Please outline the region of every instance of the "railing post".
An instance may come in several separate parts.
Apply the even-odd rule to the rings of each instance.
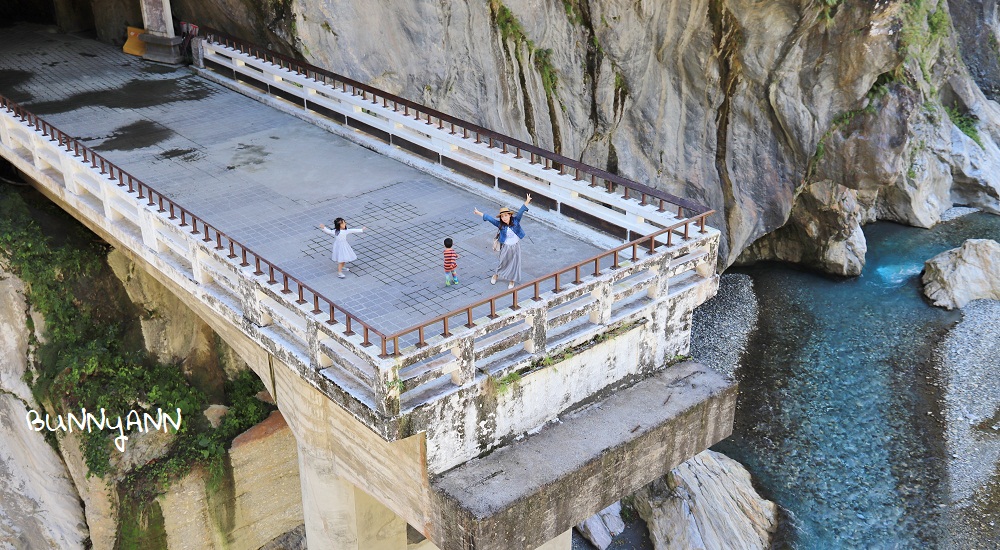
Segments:
[[[196,36],[192,38],[191,44],[193,63],[196,67],[203,69],[205,68],[204,62],[205,44],[205,38]]]
[[[322,323],[313,317],[309,316],[306,320],[306,326],[307,348],[309,352],[310,367],[317,372],[333,365],[333,361],[322,352],[320,342],[328,336],[322,330]]]
[[[373,391],[376,403],[375,404],[376,408],[380,414],[389,417],[398,416],[400,408],[400,389],[397,382],[398,378],[398,369],[392,366],[380,365],[376,364],[376,375],[373,379]]]
[[[273,322],[271,316],[267,314],[262,306],[256,287],[256,283],[253,279],[249,268],[242,268],[243,276],[238,278],[238,288],[240,296],[244,319],[254,325],[261,327],[270,326]]]
[[[453,383],[459,387],[474,380],[476,367],[475,365],[474,346],[475,336],[471,333],[456,341],[455,347],[451,348],[451,352],[457,359],[457,368],[451,371],[451,378]]]
[[[595,302],[590,314],[590,321],[595,324],[606,324],[610,319],[611,313],[613,282],[609,277],[604,280],[599,282],[592,292]]]
[[[164,247],[157,238],[157,215],[151,207],[141,205],[138,209],[138,223],[144,245],[156,253],[161,253]]]
[[[526,317],[525,321],[527,325],[532,327],[528,338],[524,343],[524,348],[526,352],[534,354],[544,354],[547,349],[547,306],[543,304],[533,310],[532,314]]]

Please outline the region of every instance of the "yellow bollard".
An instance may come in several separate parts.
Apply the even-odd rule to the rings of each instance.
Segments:
[[[146,44],[139,39],[139,35],[144,34],[146,30],[139,28],[131,27],[127,27],[127,40],[123,46],[123,52],[138,56],[142,56],[145,54]]]

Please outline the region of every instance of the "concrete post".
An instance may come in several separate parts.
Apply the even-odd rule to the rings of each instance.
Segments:
[[[590,313],[590,321],[595,324],[606,324],[611,318],[612,280],[605,280],[598,283],[594,290],[592,291],[592,295],[595,299],[594,306]]]
[[[191,42],[193,63],[196,67],[204,69],[205,41],[204,37],[194,37]]]
[[[545,354],[547,347],[547,308],[544,304],[536,309],[534,313],[526,318],[526,324],[532,327],[530,335],[524,344],[524,348],[528,353]]]
[[[163,247],[157,237],[157,213],[152,209],[155,207],[143,206],[138,209],[138,220],[143,242],[148,248],[156,253],[162,252]]]
[[[80,191],[76,179],[76,173],[80,166],[76,158],[69,153],[61,154],[61,170],[63,177],[64,188],[70,193],[74,195],[79,195]]]
[[[333,550],[407,550],[406,522],[366,493],[336,475],[334,468],[337,459],[333,456],[313,456],[313,450],[303,447],[300,443],[298,455],[307,543],[310,548],[321,548]]]
[[[172,12],[169,0],[141,0],[140,5],[146,32],[163,37],[170,38],[175,36],[173,28],[172,16]]]
[[[648,290],[648,297],[654,300],[655,304],[651,328],[652,334],[657,336],[652,338],[653,346],[653,364],[657,366],[663,365],[666,359],[666,346],[659,335],[665,334],[668,329],[667,323],[669,318],[667,297],[669,292],[669,278],[667,274],[670,261],[670,257],[665,255],[650,272],[654,273],[655,280]]]
[[[13,150],[15,145],[11,142],[10,134],[8,128],[8,124],[10,119],[6,116],[0,118],[0,143],[2,143],[10,149]]]
[[[475,340],[474,335],[470,335],[463,337],[456,342],[457,345],[451,349],[452,354],[458,358],[459,368],[451,372],[452,382],[459,387],[474,379],[476,367],[475,362]]]
[[[248,276],[238,277],[238,284],[244,316],[249,322],[257,326],[264,327],[272,324],[272,318],[265,311],[261,304],[256,287]],[[243,270],[253,269],[248,267]]]

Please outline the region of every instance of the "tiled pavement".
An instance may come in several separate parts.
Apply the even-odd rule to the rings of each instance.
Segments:
[[[147,62],[90,39],[58,33],[47,27],[24,25],[0,29],[0,92],[82,141],[146,183],[385,332],[401,329],[501,291],[487,282],[496,261],[489,245],[496,230],[472,214],[474,208],[495,213],[502,205],[466,191],[369,150],[192,74],[187,68],[171,68]],[[523,280],[529,280],[598,253],[598,248],[533,219],[530,210],[522,223],[529,237],[523,244]],[[366,232],[349,237],[358,257],[346,279],[337,279],[329,257],[332,238],[315,228],[320,222],[330,226],[335,217],[344,217],[352,227],[367,226]],[[455,239],[461,285],[445,288],[442,261],[443,238]],[[512,196],[507,205],[516,208],[522,200]]]

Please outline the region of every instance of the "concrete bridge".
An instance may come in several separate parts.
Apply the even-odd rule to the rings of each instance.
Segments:
[[[692,310],[717,291],[716,258],[720,232],[705,225],[709,209],[334,74],[208,30],[195,43],[196,71],[149,64],[97,43],[29,27],[14,27],[0,47],[0,152],[47,196],[134,260],[186,302],[240,354],[269,388],[297,440],[306,530],[310,548],[407,549],[407,523],[426,537],[420,548],[569,548],[571,527],[730,434],[735,406],[736,386],[703,366],[676,362],[688,353]],[[472,217],[472,210],[518,204],[527,191],[535,197],[526,224],[525,281],[508,291],[488,284],[490,227]],[[361,258],[350,278],[337,281],[327,256],[329,243],[314,227],[336,215],[370,228],[354,245]],[[463,252],[461,287],[443,288],[439,241],[452,235]]]

